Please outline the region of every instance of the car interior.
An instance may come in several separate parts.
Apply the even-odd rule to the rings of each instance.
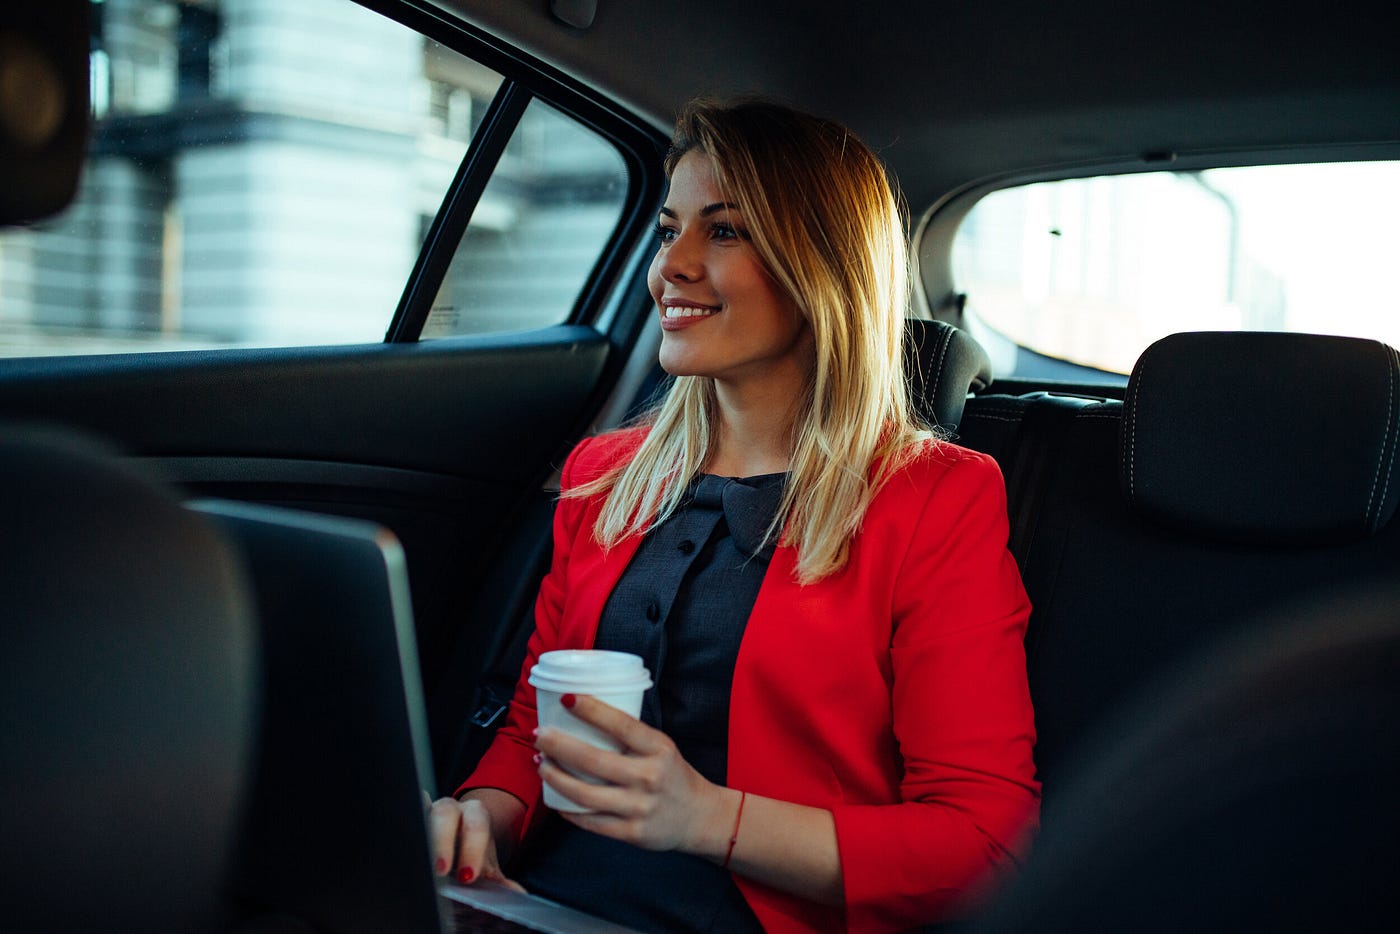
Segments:
[[[670,124],[690,98],[757,93],[845,122],[883,158],[907,205],[914,290],[904,344],[914,406],[954,442],[994,456],[1007,482],[1010,542],[1033,606],[1026,646],[1044,804],[1042,833],[1019,877],[968,922],[976,931],[1391,930],[1396,922],[1397,759],[1400,755],[1400,530],[1400,367],[1394,221],[1400,205],[1400,61],[1381,5],[1031,3],[559,0],[320,0],[293,8],[239,0],[13,2],[0,11],[0,492],[4,505],[0,911],[26,929],[255,930],[270,915],[329,931],[433,929],[438,919],[343,911],[355,875],[315,874],[250,895],[236,880],[277,871],[286,846],[256,843],[286,826],[268,756],[287,758],[287,782],[333,785],[406,747],[292,755],[274,684],[341,691],[316,679],[328,643],[325,608],[358,599],[356,571],[319,585],[279,548],[320,553],[330,540],[277,525],[287,509],[386,537],[407,569],[409,637],[385,629],[344,650],[378,646],[410,695],[403,717],[423,710],[423,785],[455,789],[487,745],[520,671],[564,456],[583,437],[627,424],[664,388],[658,323],[645,285]],[[1374,191],[1278,189],[1266,201],[1364,202],[1390,225],[1355,224],[1374,283],[1362,298],[1329,254],[1275,261],[1234,225],[1245,191],[1215,172],[1322,165],[1387,169]],[[1079,243],[1073,217],[1109,216],[1138,203],[1158,239],[1120,251],[1142,270],[1156,320],[1125,338],[1107,335],[1110,302],[1092,289],[1044,298],[1039,284],[995,278],[1012,265],[1051,280],[1093,279],[1114,249]],[[1321,281],[1325,316],[1365,312],[1369,332],[1283,327],[1291,264]],[[1161,259],[1182,243],[1228,279],[1219,301],[1176,290],[1193,263]],[[1042,187],[1103,179],[1160,186],[1145,195]],[[250,535],[227,522],[245,508],[284,531]],[[977,252],[1001,230],[1015,246]]]

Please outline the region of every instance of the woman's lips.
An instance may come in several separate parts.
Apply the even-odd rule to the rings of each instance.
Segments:
[[[717,306],[705,306],[694,304],[677,304],[663,304],[661,308],[662,315],[661,322],[663,330],[672,331],[683,329],[699,323],[719,313],[721,309]]]

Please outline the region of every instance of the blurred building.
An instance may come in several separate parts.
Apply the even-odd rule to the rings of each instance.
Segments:
[[[95,121],[91,158],[75,206],[56,219],[0,236],[0,333],[43,352],[170,345],[338,343],[381,340],[428,226],[501,79],[491,71],[349,0],[107,0],[93,4],[92,98]],[[432,323],[439,335],[536,326],[562,320],[618,217],[627,179],[613,147],[537,102],[533,103],[474,218],[465,255],[459,257]]]

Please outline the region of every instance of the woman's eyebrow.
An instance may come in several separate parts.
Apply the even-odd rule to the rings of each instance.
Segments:
[[[724,210],[739,210],[739,206],[731,202],[718,202],[703,207],[699,212],[699,216],[703,217],[707,217]],[[663,205],[659,210],[660,214],[668,217],[675,218],[678,216],[674,210]]]

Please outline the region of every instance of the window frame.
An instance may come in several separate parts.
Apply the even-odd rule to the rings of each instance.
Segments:
[[[668,140],[662,132],[574,79],[484,31],[421,0],[355,0],[353,1],[497,72],[503,79],[479,126],[430,226],[385,334],[385,343],[417,343],[474,211],[528,105],[536,98],[610,142],[622,157],[627,177],[623,209],[564,322],[568,324],[595,323],[607,297],[633,276],[632,259],[641,236],[650,228],[655,207],[660,202],[665,182],[661,164]],[[631,330],[627,315],[613,323]]]
[[[937,199],[920,217],[912,232],[911,266],[915,313],[975,331],[993,358],[995,370],[997,360],[1018,350],[1065,366],[1065,378],[1125,384],[1127,376],[1056,358],[1022,345],[983,324],[970,326],[966,309],[968,294],[959,287],[952,270],[953,244],[964,218],[982,199],[997,191],[1043,182],[1164,172],[1192,172],[1213,169],[1342,162],[1400,161],[1400,142],[1362,142],[1290,146],[1285,148],[1186,152],[1156,151],[1116,160],[1047,166],[974,180]],[[1011,378],[1011,373],[998,373],[998,378]]]

